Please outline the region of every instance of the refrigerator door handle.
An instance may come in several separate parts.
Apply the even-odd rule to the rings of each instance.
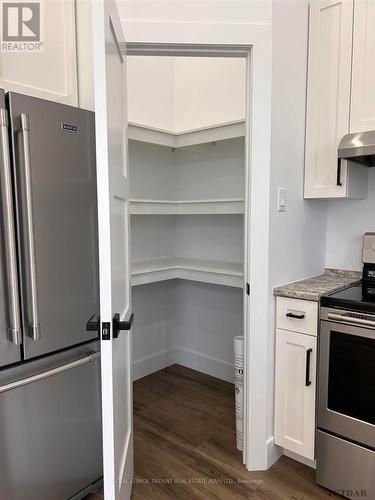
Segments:
[[[27,305],[28,323],[28,328],[27,335],[35,341],[40,339],[41,335],[39,319],[38,297],[37,288],[37,275],[35,255],[35,248],[34,225],[31,177],[30,133],[29,116],[24,113],[20,113],[20,130],[22,137],[22,144],[24,176],[25,208],[25,220],[24,229],[26,233],[25,238],[26,271],[28,275]]]
[[[8,127],[9,127],[7,110],[2,108],[0,112],[0,161],[2,165],[0,169],[0,176],[2,207],[4,234],[4,247],[6,271],[9,298],[8,337],[10,341],[17,345],[22,343],[19,293],[15,230],[13,200],[11,172],[11,165],[9,144]]]
[[[0,394],[8,391],[14,389],[22,387],[28,384],[33,383],[60,373],[77,367],[90,362],[94,362],[96,360],[100,357],[100,351],[92,351],[79,358],[75,360],[62,365],[56,367],[46,371],[41,372],[19,380],[0,386]]]

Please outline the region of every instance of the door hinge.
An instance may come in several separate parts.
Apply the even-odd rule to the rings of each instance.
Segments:
[[[248,283],[246,283],[246,294],[249,295],[250,295],[250,284]]]
[[[109,322],[103,322],[102,325],[102,340],[110,340],[110,333],[111,323]]]

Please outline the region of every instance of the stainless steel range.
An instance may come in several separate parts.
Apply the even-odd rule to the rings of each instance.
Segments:
[[[372,292],[375,287],[375,245],[375,234],[366,234],[364,240],[364,270],[362,283],[321,298],[321,325],[320,332],[317,437],[316,441],[317,457],[317,471],[316,478],[318,483],[348,498],[375,498],[375,303]]]

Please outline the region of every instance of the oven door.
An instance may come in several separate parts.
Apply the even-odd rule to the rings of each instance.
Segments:
[[[321,321],[319,364],[318,419],[319,428],[370,447],[375,448],[375,400],[374,396],[375,378],[375,329],[329,321]]]

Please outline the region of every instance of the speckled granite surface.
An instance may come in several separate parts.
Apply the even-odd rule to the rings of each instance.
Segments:
[[[361,278],[362,272],[331,269],[325,269],[324,274],[303,280],[280,286],[274,289],[274,295],[279,296],[301,299],[315,301],[319,301],[321,296],[327,293],[338,291],[358,282]]]

